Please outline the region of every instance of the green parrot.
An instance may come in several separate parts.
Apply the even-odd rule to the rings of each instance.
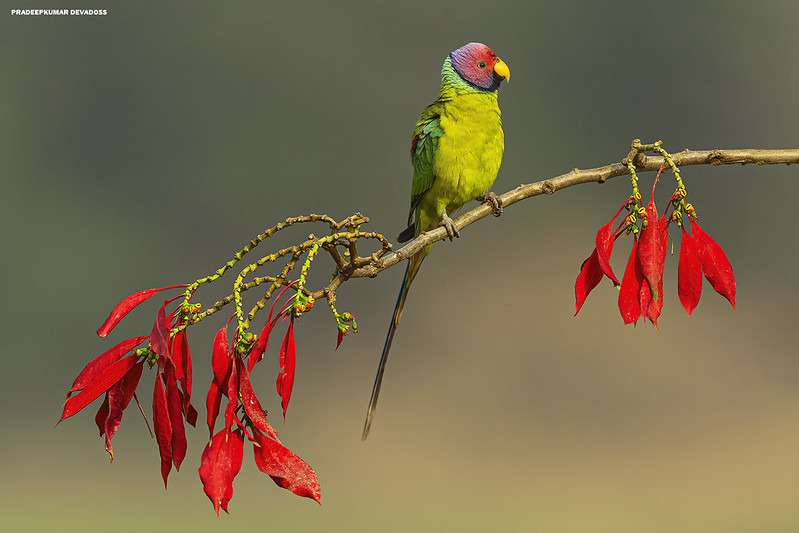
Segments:
[[[398,242],[405,242],[427,231],[444,226],[451,241],[460,235],[450,216],[468,202],[475,199],[489,203],[497,216],[501,213],[502,207],[498,197],[489,191],[498,173],[504,149],[504,138],[497,98],[497,90],[502,80],[510,80],[509,67],[494,54],[490,48],[480,43],[470,43],[450,53],[444,62],[441,73],[442,82],[438,98],[423,110],[416,125],[411,143],[411,157],[414,168],[408,226],[398,237]],[[383,349],[367,412],[362,438],[366,439],[370,429],[393,336],[399,323],[410,286],[432,245],[429,245],[409,259],[406,271]]]

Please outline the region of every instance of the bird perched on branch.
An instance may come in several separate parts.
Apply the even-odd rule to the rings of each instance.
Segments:
[[[497,91],[501,82],[510,78],[509,67],[487,46],[480,43],[470,43],[450,53],[444,62],[441,73],[442,82],[438,98],[423,110],[416,125],[411,143],[411,157],[414,168],[408,226],[398,237],[398,242],[405,242],[427,231],[443,226],[451,240],[460,235],[450,216],[468,202],[475,199],[489,203],[497,217],[503,209],[498,196],[489,191],[498,173],[504,149],[504,138],[497,98]],[[362,438],[367,438],[370,429],[393,336],[400,321],[409,288],[432,244],[410,257],[384,346],[366,417]]]

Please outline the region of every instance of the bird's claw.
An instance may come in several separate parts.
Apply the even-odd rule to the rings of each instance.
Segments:
[[[442,212],[442,213],[439,225],[445,228],[450,241],[453,241],[455,237],[460,237],[459,231],[455,225],[454,221],[447,215],[446,211]]]
[[[501,198],[493,192],[489,191],[483,195],[479,196],[477,200],[490,206],[492,210],[492,214],[496,217],[500,216],[503,211],[503,207]]]

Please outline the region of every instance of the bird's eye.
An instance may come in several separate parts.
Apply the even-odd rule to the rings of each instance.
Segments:
[[[477,63],[477,67],[480,69],[485,69],[486,67],[486,62],[484,61],[480,61]]]

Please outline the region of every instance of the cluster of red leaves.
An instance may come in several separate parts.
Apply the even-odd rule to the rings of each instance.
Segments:
[[[199,473],[205,492],[213,504],[218,516],[220,508],[227,512],[232,493],[232,482],[242,466],[244,435],[252,443],[255,462],[258,468],[272,478],[277,485],[298,495],[308,497],[320,502],[320,487],[316,476],[311,467],[279,441],[277,433],[267,420],[267,413],[261,406],[250,381],[250,374],[255,364],[263,358],[271,332],[280,316],[290,316],[290,322],[279,352],[281,370],[277,382],[277,389],[281,397],[284,414],[289,401],[294,377],[294,316],[289,306],[272,319],[272,309],[258,340],[250,347],[243,350],[229,346],[226,324],[218,331],[213,342],[212,365],[214,376],[207,395],[207,421],[210,439],[203,452]],[[224,428],[214,434],[214,426],[221,409],[222,396],[227,396],[228,402],[224,414]],[[243,355],[247,356],[246,365]]]
[[[176,326],[181,325],[181,319],[175,317],[180,307],[175,309],[167,322],[165,309],[170,302],[166,300],[156,315],[156,319],[150,338],[150,347],[157,356],[158,369],[154,385],[153,402],[153,423],[161,460],[161,471],[165,486],[173,463],[178,471],[186,453],[187,447],[184,420],[196,427],[197,412],[190,403],[191,387],[191,360],[185,329],[170,338],[170,322]]]
[[[191,357],[184,331],[170,338],[165,310],[169,300],[159,310],[151,335],[126,339],[87,364],[74,381],[67,395],[59,422],[77,413],[101,395],[106,395],[95,417],[101,436],[105,436],[106,449],[113,461],[112,438],[119,428],[124,410],[133,398],[141,376],[144,363],[150,361],[149,353],[157,354],[158,368],[153,404],[153,415],[156,435],[161,455],[164,484],[173,462],[177,469],[185,456],[186,446],[184,419],[192,425],[196,424],[197,412],[191,404]],[[182,285],[136,292],[118,304],[97,332],[103,338],[137,305],[161,291],[186,286]],[[133,350],[146,340],[150,340],[150,350]],[[170,314],[170,322],[179,322],[178,308]]]
[[[606,275],[619,289],[618,307],[625,324],[636,323],[639,318],[648,319],[657,329],[657,321],[663,306],[663,269],[667,251],[668,227],[675,217],[658,216],[654,200],[654,184],[652,194],[645,210],[645,224],[634,236],[633,246],[621,282],[615,276],[609,262],[614,243],[621,236],[629,233],[628,229],[630,222],[626,218],[613,230],[617,218],[630,201],[622,206],[610,222],[600,228],[597,233],[593,252],[583,263],[575,284],[576,316],[588,295]],[[701,291],[703,274],[715,291],[726,298],[735,306],[735,280],[731,266],[723,249],[691,218],[692,236],[686,229],[685,219],[681,225],[682,233],[678,272],[678,295],[689,317],[698,304]]]
[[[281,399],[284,417],[293,386],[295,362],[294,331],[294,314],[289,300],[273,319],[273,305],[266,323],[256,342],[245,343],[246,336],[235,335],[234,345],[230,348],[227,336],[227,324],[216,334],[212,352],[213,379],[207,395],[207,421],[211,437],[203,452],[199,472],[206,493],[211,500],[218,516],[220,507],[226,511],[232,494],[232,483],[242,464],[244,435],[252,442],[256,466],[271,477],[279,486],[320,502],[320,487],[312,468],[280,442],[256,396],[250,380],[250,373],[257,362],[263,359],[269,336],[279,318],[291,318],[279,352],[280,371],[277,381],[277,389]],[[171,336],[171,330],[185,324],[190,314],[181,303],[167,315],[167,306],[180,296],[164,302],[159,309],[150,335],[131,338],[121,342],[94,359],[82,370],[68,391],[59,423],[78,412],[104,393],[105,398],[95,417],[101,436],[105,436],[106,449],[113,461],[111,439],[119,428],[123,411],[134,397],[145,362],[151,368],[157,365],[153,396],[153,425],[161,461],[161,472],[165,486],[172,467],[179,468],[186,455],[187,445],[184,421],[196,426],[197,412],[191,403],[192,365],[186,328]],[[103,338],[135,307],[160,291],[187,287],[179,285],[134,293],[118,304],[97,332]],[[214,425],[220,410],[222,395],[229,399],[225,411],[223,429],[214,434]],[[134,350],[145,341],[149,341],[148,348]]]

